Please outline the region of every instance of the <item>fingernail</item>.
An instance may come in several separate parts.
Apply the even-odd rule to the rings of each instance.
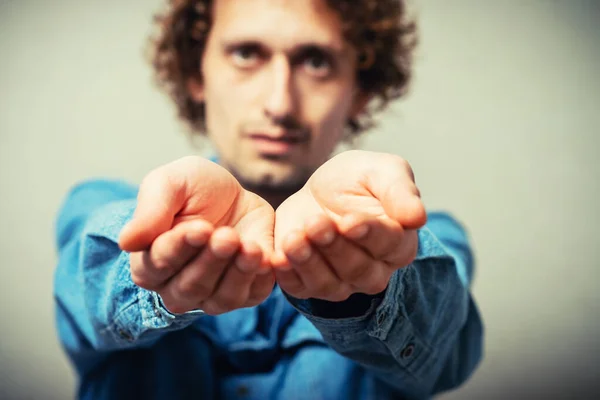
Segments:
[[[231,243],[222,243],[218,245],[213,245],[212,244],[211,249],[215,256],[222,259],[226,259],[230,257],[235,253],[237,249],[237,245],[235,245]]]
[[[332,243],[335,237],[335,233],[333,231],[329,230],[324,230],[326,231],[320,232],[315,236],[315,240],[318,244],[323,245],[328,245]]]
[[[361,239],[365,237],[369,230],[369,226],[364,224],[361,224],[349,230],[346,236],[353,239]]]
[[[301,247],[293,251],[291,255],[293,259],[293,261],[300,263],[307,261],[310,257],[312,253],[310,246],[306,245],[302,245]]]

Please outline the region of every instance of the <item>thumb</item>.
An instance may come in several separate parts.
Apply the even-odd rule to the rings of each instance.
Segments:
[[[371,184],[369,189],[380,202],[385,212],[388,216],[402,225],[406,229],[417,229],[425,225],[427,218],[426,210],[420,197],[420,193],[414,182],[409,176],[402,174],[380,174],[369,180]]]
[[[402,225],[404,229],[417,229],[422,227],[427,222],[427,216],[425,208],[416,188],[416,193],[409,187],[396,183],[388,187],[384,192],[380,200],[385,212],[388,216]]]
[[[175,216],[181,209],[185,201],[184,190],[184,185],[173,179],[164,172],[151,172],[143,181],[140,187],[137,199],[137,206],[132,219],[125,226],[122,230],[119,239],[119,245],[122,250],[130,252],[146,250],[159,235],[171,229]]]

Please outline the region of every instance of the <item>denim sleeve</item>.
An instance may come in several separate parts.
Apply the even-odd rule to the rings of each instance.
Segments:
[[[346,318],[334,318],[318,315],[312,307],[310,300],[299,300],[286,295],[290,302],[317,327],[326,341],[334,350],[364,366],[403,397],[416,399],[427,398],[437,393],[457,387],[467,380],[478,365],[483,353],[483,326],[478,310],[469,290],[473,274],[473,257],[465,231],[452,217],[442,213],[432,213],[426,226],[419,230],[419,247],[416,259],[407,267],[397,270],[390,281],[384,296],[372,296],[371,305],[363,315]]]
[[[203,314],[199,310],[180,315],[171,314],[162,304],[158,295],[135,285],[131,279],[129,265],[129,254],[118,247],[118,236],[123,226],[131,217],[135,208],[137,189],[120,181],[94,180],[81,183],[74,187],[66,197],[56,220],[56,237],[58,253],[58,261],[54,277],[54,292],[57,330],[60,341],[80,374],[86,374],[113,351],[151,346],[160,336],[169,331],[183,328]]]

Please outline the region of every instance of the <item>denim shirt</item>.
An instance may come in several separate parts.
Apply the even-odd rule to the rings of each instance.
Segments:
[[[464,229],[449,214],[429,212],[427,225],[418,231],[419,247],[415,261],[394,273],[383,296],[371,296],[365,312],[358,316],[321,315],[312,300],[299,300],[286,295],[276,284],[270,296],[260,305],[215,316],[206,315],[200,310],[174,315],[167,310],[156,293],[136,286],[130,277],[129,254],[120,250],[117,243],[120,230],[131,218],[136,205],[137,188],[122,181],[91,180],[77,184],[68,194],[55,221],[58,258],[54,284],[57,330],[61,343],[78,376],[77,399],[307,399],[421,399],[458,386],[470,377],[482,357],[483,328],[479,313],[469,291],[473,270],[473,258]]]

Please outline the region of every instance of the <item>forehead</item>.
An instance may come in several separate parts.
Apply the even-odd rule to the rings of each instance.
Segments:
[[[330,8],[325,0],[217,0],[213,11],[214,21],[211,34],[218,36],[225,41],[248,40],[264,42],[277,47],[292,47],[299,43],[306,42],[319,43],[343,50],[346,45],[343,36],[341,21],[336,11]]]

